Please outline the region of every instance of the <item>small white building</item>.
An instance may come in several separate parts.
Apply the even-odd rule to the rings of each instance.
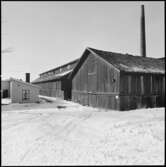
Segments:
[[[40,89],[40,87],[36,85],[16,79],[13,78],[9,78],[11,79],[1,81],[1,98],[10,98],[12,103],[30,103],[37,102],[39,101],[39,97],[38,97]]]

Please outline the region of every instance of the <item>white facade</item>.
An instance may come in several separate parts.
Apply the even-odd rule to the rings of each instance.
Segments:
[[[39,100],[39,96],[38,98],[40,87],[32,84],[31,83],[23,82],[23,81],[11,78],[11,79],[4,81],[2,81],[2,92],[1,97],[3,94],[4,90],[8,90],[9,94],[9,98],[11,98],[13,104],[14,103],[27,103],[31,102],[29,103],[38,102]]]

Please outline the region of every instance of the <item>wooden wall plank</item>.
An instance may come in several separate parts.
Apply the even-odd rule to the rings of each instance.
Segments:
[[[113,93],[119,91],[119,75],[117,71],[116,72],[114,68],[112,68],[102,61],[94,56],[95,55],[90,54],[87,58],[74,77],[72,81],[72,99],[78,101],[78,97],[79,98],[84,100],[80,100],[79,99],[80,103],[85,104],[85,103],[91,106],[106,107],[106,108],[111,107],[115,109],[118,107],[115,102],[115,97],[116,95],[114,93],[113,97],[108,96],[109,92]],[[104,92],[108,94],[103,94]]]

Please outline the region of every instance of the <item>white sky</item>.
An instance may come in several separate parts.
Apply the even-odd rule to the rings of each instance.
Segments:
[[[31,81],[37,78],[39,73],[41,73],[56,67],[80,57],[87,46],[108,51],[126,53],[130,53],[136,55],[140,55],[140,24],[141,4],[145,5],[146,36],[147,54],[148,57],[164,57],[164,2],[145,2],[141,1],[131,2],[83,2],[58,2],[54,1],[46,2],[32,2],[20,1],[10,2],[2,2],[2,17],[1,21],[2,25],[2,35],[1,39],[2,43],[2,50],[7,49],[8,52],[2,52],[1,62],[2,68],[2,78],[7,78],[12,77],[25,79],[25,72],[31,72]]]

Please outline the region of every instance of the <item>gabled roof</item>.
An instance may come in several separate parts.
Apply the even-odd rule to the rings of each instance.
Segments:
[[[35,85],[31,83],[25,82],[21,80],[10,77],[9,79],[3,80],[2,79],[2,83],[4,81],[12,82],[11,81],[19,82],[18,83],[30,86],[38,88],[40,88],[40,86]]]
[[[64,68],[62,67],[72,64],[77,63],[79,59],[76,59],[72,61],[57,67],[50,70],[44,72],[39,75],[41,75],[46,73],[51,72],[60,68]]]
[[[48,71],[44,72],[40,74],[40,77],[39,77],[33,81],[31,82],[34,83],[40,83],[44,82],[53,81],[59,80],[67,77],[72,71],[74,67],[73,67],[68,70],[62,71],[64,72],[59,72],[58,74],[54,74],[43,76],[41,75],[43,74],[47,74],[45,73],[51,72],[60,68],[64,68],[63,67],[68,65],[75,64],[80,60],[78,59],[76,59],[70,62],[55,68]]]
[[[34,80],[32,83],[37,83],[51,81],[62,79],[68,76],[72,71],[72,69],[56,74],[45,77],[40,77]]]
[[[111,52],[99,50],[94,49],[90,48],[90,50],[91,50],[108,62],[112,64],[117,68],[122,71],[133,72],[153,73],[165,73],[165,62],[164,64],[161,60],[154,58],[138,56],[134,56],[129,54],[123,54]]]
[[[156,73],[165,74],[165,63],[163,60],[154,58],[147,57],[135,56],[128,54],[124,54],[106,51],[94,49],[94,48],[87,47],[84,52],[82,56],[74,69],[70,76],[72,78],[83,63],[86,59],[89,53],[91,53],[96,56],[97,56],[111,66],[113,66],[120,71],[128,72],[147,73]]]

